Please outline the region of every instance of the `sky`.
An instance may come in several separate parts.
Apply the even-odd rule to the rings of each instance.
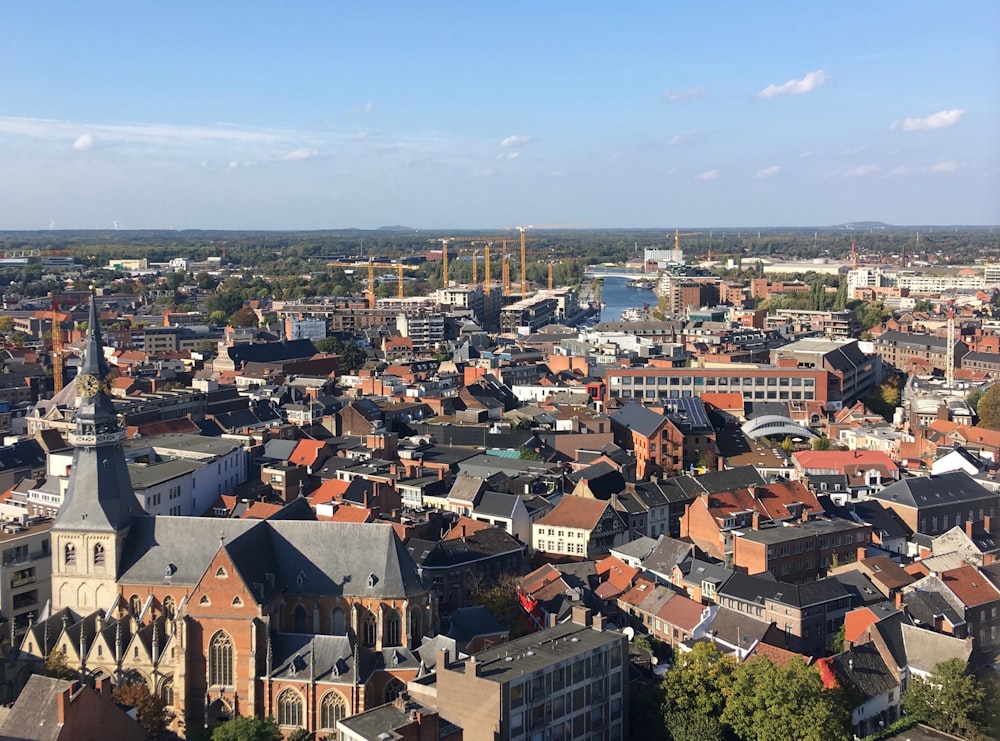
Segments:
[[[1000,224],[1000,3],[993,1],[790,2],[464,2],[120,2],[76,3],[39,0],[5,5],[0,60],[0,229],[340,229],[403,225],[421,229],[498,228],[518,225],[587,227],[818,226],[869,220],[898,224]]]

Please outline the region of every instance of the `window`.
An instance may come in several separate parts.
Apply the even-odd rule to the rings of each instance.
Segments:
[[[333,610],[331,618],[331,633],[334,635],[346,635],[346,619],[344,611],[338,607]]]
[[[397,697],[405,691],[405,686],[402,681],[395,677],[392,677],[387,683],[384,692],[384,702],[387,703],[393,702]]]
[[[66,566],[76,566],[76,553],[75,544],[69,543],[64,546],[64,562]]]
[[[390,610],[387,615],[385,626],[385,639],[382,643],[387,646],[397,646],[401,645],[401,637],[402,629],[401,619],[399,613],[394,610]]]
[[[165,706],[169,707],[173,706],[174,702],[173,680],[169,678],[164,681],[161,687],[160,693],[160,697]]]
[[[277,717],[279,726],[286,726],[301,727],[303,716],[303,705],[301,697],[296,691],[290,688],[285,688],[279,695],[277,699]]]
[[[218,631],[212,638],[209,644],[209,684],[213,686],[231,686],[233,682],[233,643],[228,634],[223,631]]]
[[[104,546],[100,543],[94,545],[93,558],[94,566],[103,568],[105,564],[105,551]]]
[[[174,598],[169,595],[163,598],[162,607],[164,616],[168,619],[173,619],[176,609]]]
[[[370,611],[365,611],[363,618],[363,646],[372,647],[376,646],[377,629],[377,625],[375,617]]]
[[[346,717],[347,711],[347,703],[343,696],[337,692],[332,691],[324,695],[321,702],[321,716],[320,721],[322,729],[336,730],[338,721]]]

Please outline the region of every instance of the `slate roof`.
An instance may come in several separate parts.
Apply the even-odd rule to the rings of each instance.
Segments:
[[[665,422],[666,417],[645,407],[639,403],[628,403],[608,417],[612,423],[624,427],[645,437],[652,437]]]
[[[71,684],[68,680],[52,678],[38,674],[30,676],[18,700],[13,706],[0,728],[0,738],[15,741],[57,741],[63,727],[58,721],[58,698]]]
[[[355,661],[350,640],[347,636],[341,636],[283,633],[275,633],[270,642],[272,657],[272,678],[307,680],[311,677],[318,680],[353,683],[356,678],[355,669]]]
[[[319,352],[311,340],[303,339],[270,343],[248,343],[240,344],[227,348],[227,354],[237,368],[241,368],[243,364],[251,362],[260,363],[272,363],[298,359],[310,358]]]
[[[681,562],[678,566],[683,576],[683,581],[688,584],[699,585],[704,581],[714,582],[717,586],[717,590],[729,580],[735,572],[720,564],[695,558],[688,558]]]
[[[691,554],[693,546],[688,542],[677,540],[668,536],[660,535],[654,546],[642,562],[642,567],[656,573],[669,577],[674,567],[680,563]]]
[[[508,629],[498,622],[494,616],[482,605],[468,607],[462,607],[453,611],[447,620],[448,627],[444,634],[462,644],[466,644],[476,637],[509,633]]]
[[[910,507],[919,508],[968,502],[976,502],[984,500],[996,500],[996,494],[987,490],[964,471],[956,471],[934,476],[904,478],[879,491],[872,494],[872,498],[885,502],[894,502]]]
[[[872,643],[858,645],[831,658],[831,664],[838,678],[856,689],[866,701],[896,688],[899,684]]]
[[[933,627],[937,625],[937,618],[941,617],[947,620],[952,626],[965,624],[964,617],[955,610],[943,595],[936,591],[918,589],[907,592],[904,598],[907,611],[913,620],[920,624]]]
[[[694,478],[694,480],[702,490],[710,494],[715,494],[748,487],[753,485],[760,486],[767,483],[755,467],[747,465],[720,471],[713,471]]]
[[[511,494],[491,491],[486,491],[474,508],[475,515],[484,515],[494,517],[511,518],[520,497]]]
[[[420,562],[422,568],[446,569],[464,564],[515,552],[523,552],[525,546],[517,541],[514,537],[501,528],[488,525],[463,537],[448,538],[437,543]]]
[[[712,619],[709,630],[710,635],[732,646],[738,646],[742,651],[747,651],[756,643],[764,640],[773,625],[727,607],[720,607]]]
[[[481,477],[462,472],[455,479],[448,493],[448,499],[458,501],[467,502],[474,505],[484,491],[486,486],[486,479]]]
[[[716,591],[720,594],[749,603],[762,604],[768,600],[782,604],[802,608],[846,597],[850,594],[841,583],[832,578],[826,578],[798,585],[794,585],[776,581],[770,574],[752,575],[735,572],[721,588]]]
[[[871,525],[884,539],[908,538],[914,534],[896,512],[876,501],[869,501],[853,505],[853,519]]]
[[[865,606],[882,602],[885,598],[883,594],[865,574],[857,570],[847,570],[831,576],[843,585],[851,597],[852,606]]]
[[[567,477],[573,482],[587,481],[590,490],[596,498],[604,500],[610,499],[612,495],[621,492],[625,489],[625,480],[619,471],[605,461],[601,461],[571,474]]]
[[[424,589],[413,560],[399,541],[392,527],[385,524],[325,522],[293,520],[249,520],[161,516],[137,519],[128,534],[122,559],[122,584],[174,584],[193,586],[197,584],[220,547],[224,547],[246,583],[262,601],[279,592],[389,598],[422,594]]]

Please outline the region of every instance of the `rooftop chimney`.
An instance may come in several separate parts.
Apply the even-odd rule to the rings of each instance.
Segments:
[[[581,605],[573,606],[572,615],[572,621],[577,624],[586,627],[591,627],[592,622],[592,618],[590,609]]]
[[[604,617],[601,613],[597,613],[593,615],[592,624],[593,629],[601,633],[604,629]]]

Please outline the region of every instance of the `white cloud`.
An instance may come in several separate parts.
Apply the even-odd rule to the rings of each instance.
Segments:
[[[879,167],[873,164],[868,164],[846,170],[843,174],[844,177],[863,177],[874,173],[878,171]]]
[[[279,159],[287,161],[292,161],[303,160],[317,157],[318,153],[315,149],[311,149],[303,147],[284,154]]]
[[[781,171],[781,167],[777,165],[773,165],[768,167],[757,170],[755,174],[755,178],[767,178],[772,177],[776,175]]]
[[[950,109],[940,111],[921,118],[906,118],[892,123],[891,128],[908,132],[946,128],[956,125],[964,116],[966,111],[962,109]]]
[[[705,88],[696,87],[685,90],[668,90],[664,92],[663,96],[666,101],[671,102],[680,102],[702,97],[707,96],[708,92]]]
[[[801,79],[791,79],[782,84],[771,84],[758,93],[757,98],[769,98],[781,95],[802,94],[815,90],[822,86],[830,79],[828,74],[822,69],[809,72]]]
[[[512,135],[502,139],[499,146],[506,147],[511,147],[523,145],[529,141],[528,136],[516,135]]]
[[[95,140],[91,134],[87,133],[80,136],[73,142],[72,147],[74,150],[83,152],[89,150],[94,146]]]
[[[886,177],[897,177],[907,175],[912,172],[911,168],[904,166],[897,166],[886,174]]]
[[[964,168],[966,164],[953,160],[944,160],[929,167],[928,170],[933,173],[950,173]]]
[[[719,169],[712,169],[701,173],[695,176],[698,180],[706,181],[717,179],[720,173]]]
[[[515,151],[510,151],[508,152],[501,153],[496,156],[496,160],[512,160],[517,159],[520,155],[520,153]]]

